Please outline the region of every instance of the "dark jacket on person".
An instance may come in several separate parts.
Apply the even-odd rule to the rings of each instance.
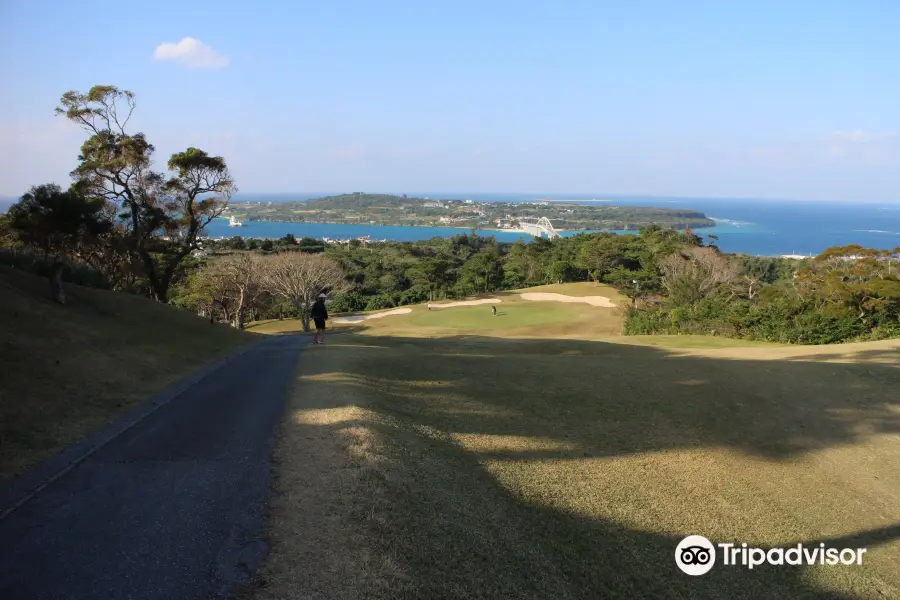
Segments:
[[[324,300],[319,299],[312,306],[310,314],[311,318],[316,319],[328,320],[328,315]]]

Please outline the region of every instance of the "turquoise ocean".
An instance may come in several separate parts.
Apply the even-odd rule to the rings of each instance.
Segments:
[[[406,190],[407,195],[437,199],[471,199],[477,202],[531,202],[543,199],[632,206],[657,206],[700,210],[717,222],[715,227],[697,230],[699,236],[712,234],[718,237],[717,245],[724,251],[767,256],[790,254],[814,255],[831,246],[854,244],[872,248],[891,249],[900,247],[900,203],[882,202],[852,203],[776,200],[622,196],[601,195],[512,193],[503,194],[411,192]],[[208,227],[208,235],[213,238],[240,235],[245,237],[278,238],[290,233],[296,237],[331,238],[341,239],[368,236],[375,240],[412,241],[436,237],[449,237],[469,230],[456,228],[405,227],[295,223],[253,222],[244,227],[229,227],[227,220],[219,219]],[[301,201],[330,194],[323,193],[268,194],[239,193],[234,201],[267,202]],[[509,242],[532,239],[519,233],[479,230],[478,235],[495,236],[498,241]],[[0,211],[5,211],[15,198],[0,198]]]
[[[814,255],[831,246],[857,244],[867,247],[890,249],[900,247],[900,203],[842,203],[809,201],[611,196],[572,194],[499,194],[406,192],[411,196],[426,197],[433,199],[471,199],[477,202],[532,202],[538,200],[574,200],[591,204],[668,207],[699,210],[715,221],[715,227],[695,230],[697,234],[704,236],[712,234],[719,238],[715,243],[724,251],[767,256],[790,254]],[[209,237],[226,237],[240,235],[246,237],[277,238],[291,232],[295,237],[332,238],[342,239],[369,236],[374,240],[415,241],[439,236],[446,238],[469,230],[456,228],[409,227],[296,223],[250,222],[244,227],[229,227],[226,219],[220,219],[208,227]],[[240,194],[233,200],[256,202],[300,201],[328,194],[321,193],[284,195]],[[530,240],[530,236],[511,232],[479,230],[478,235],[495,236],[498,241],[513,242],[519,239]]]

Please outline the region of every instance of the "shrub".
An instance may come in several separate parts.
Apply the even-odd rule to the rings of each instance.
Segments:
[[[364,309],[368,311],[392,308],[396,306],[393,298],[389,295],[385,294],[380,294],[370,298]]]
[[[820,312],[805,312],[795,317],[792,328],[788,332],[790,342],[804,344],[826,344],[844,341],[861,336],[867,331],[864,324],[852,314],[846,313],[839,316],[827,315]]]
[[[419,304],[428,300],[429,298],[428,290],[421,286],[414,286],[403,292],[399,293],[399,298],[397,304],[402,305]]]
[[[625,335],[644,335],[669,333],[669,324],[667,312],[662,307],[652,307],[654,308],[640,309],[628,308],[624,327]]]
[[[9,249],[4,247],[0,252],[0,264],[4,264],[41,277],[47,277],[54,262],[31,250],[22,248]],[[82,262],[68,261],[62,276],[63,282],[99,289],[111,289],[111,284],[104,273]]]
[[[335,296],[329,304],[329,310],[334,313],[349,312],[355,312],[365,309],[367,304],[367,298],[357,291],[351,291],[346,293]]]

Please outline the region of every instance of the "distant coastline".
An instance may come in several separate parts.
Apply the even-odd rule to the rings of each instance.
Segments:
[[[518,228],[459,227],[449,226],[436,228],[424,225],[395,225],[373,224],[355,224],[320,222],[292,221],[264,220],[252,220],[247,223],[258,223],[277,224],[286,226],[299,225],[307,225],[367,227],[396,228],[429,229],[451,229],[464,234],[472,231],[481,232],[493,232],[515,234],[532,237],[528,231]],[[570,234],[587,233],[598,233],[637,234],[637,230],[576,230],[556,229],[560,233]],[[240,231],[246,228],[246,224],[241,227],[228,227],[228,229],[234,231],[234,235],[240,235],[244,237],[253,237],[241,235]],[[230,217],[220,216],[215,219],[219,222],[230,222]]]
[[[506,201],[494,199],[477,201],[471,198],[436,198],[377,193],[353,192],[333,196],[276,203],[262,200],[230,203],[227,214],[242,221],[297,222],[328,224],[364,224],[392,226],[481,228],[532,233],[539,229],[552,236],[556,229],[569,231],[636,230],[653,224],[672,229],[700,229],[713,227],[716,223],[695,209],[652,206],[613,205],[606,203],[568,203],[561,201],[538,200]]]
[[[630,197],[610,195],[603,197],[621,206],[670,205],[676,203],[713,216],[715,227],[695,230],[708,243],[713,243],[725,252],[777,257],[785,255],[816,256],[828,247],[855,244],[868,248],[891,249],[900,246],[900,204],[888,202],[863,202],[853,203],[798,201],[776,201],[768,199],[718,199],[700,198]],[[427,227],[411,226],[391,227],[364,225],[348,226],[293,222],[289,223],[251,222],[248,227],[229,228],[227,219],[217,219],[207,229],[207,235],[212,238],[239,236],[266,239],[276,239],[290,233],[297,237],[342,238],[371,235],[372,239],[390,239],[396,241],[413,241],[437,237],[449,237],[471,231],[470,227]],[[497,200],[531,202],[554,196],[547,194],[451,194],[424,193],[434,199],[466,197],[476,201]],[[499,242],[532,241],[532,236],[508,229],[477,230],[480,235],[494,235]],[[240,194],[245,201],[296,201],[322,194],[285,194],[281,196]],[[7,197],[7,206],[0,205],[0,214],[19,198]],[[613,230],[613,233],[633,234],[637,232]],[[568,199],[581,194],[559,195]],[[582,197],[583,202],[593,201],[589,197]],[[575,234],[563,231],[564,236]],[[708,239],[712,234],[719,239]]]
[[[900,246],[900,206],[889,203],[847,203],[779,202],[767,200],[722,200],[695,198],[680,199],[676,202],[714,216],[715,227],[695,231],[708,243],[713,243],[725,252],[774,257],[789,255],[816,256],[828,247],[855,244],[871,248],[891,249]],[[229,237],[233,235],[266,238],[279,238],[290,232],[296,236],[343,238],[371,235],[372,239],[389,239],[397,241],[413,241],[437,237],[448,237],[471,231],[470,227],[441,227],[437,228],[410,226],[392,227],[366,225],[327,225],[307,223],[275,223],[253,222],[244,228],[229,228],[226,220],[217,219],[208,232],[211,237]],[[532,241],[531,236],[510,229],[477,230],[480,235],[494,235],[499,242]],[[676,199],[605,196],[620,206],[644,206],[648,204],[669,204]],[[501,197],[506,200],[536,201],[541,197],[553,197],[549,195],[506,194]],[[456,194],[476,201],[497,199],[499,194]],[[613,230],[614,233],[633,234],[637,232]],[[423,194],[435,199],[441,198],[440,194]],[[244,197],[249,200],[266,200],[260,197]],[[565,236],[574,235],[564,231]]]

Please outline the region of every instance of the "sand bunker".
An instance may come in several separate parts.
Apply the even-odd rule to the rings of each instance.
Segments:
[[[412,308],[398,308],[387,311],[372,314],[340,317],[336,317],[332,319],[333,322],[338,323],[355,323],[367,320],[379,318],[391,315],[406,314],[411,312]]]
[[[602,296],[587,296],[579,297],[571,296],[555,293],[540,293],[534,292],[532,293],[524,293],[520,294],[521,298],[525,300],[536,301],[549,301],[575,303],[586,303],[594,306],[607,307],[615,307],[616,305],[609,300],[609,298]]]
[[[502,300],[498,298],[494,298],[490,299],[483,299],[463,301],[457,301],[453,302],[436,304],[432,302],[431,307],[434,309],[440,309],[458,306],[467,306],[485,304],[494,304],[502,302]]]

